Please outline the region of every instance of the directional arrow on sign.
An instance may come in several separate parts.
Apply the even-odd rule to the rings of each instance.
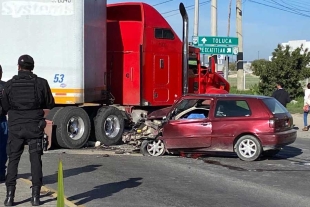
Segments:
[[[231,48],[227,48],[227,53],[231,53],[232,52]]]
[[[207,40],[208,39],[204,38],[201,40],[204,45],[207,41]]]

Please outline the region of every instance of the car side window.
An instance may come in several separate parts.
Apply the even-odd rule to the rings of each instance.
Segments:
[[[215,111],[215,117],[246,117],[251,115],[251,111],[248,104],[245,100],[218,100],[216,104]]]
[[[209,112],[209,110],[207,109],[203,109],[204,108],[200,109],[194,109],[182,115],[179,119],[204,119],[208,118]]]
[[[192,119],[205,119],[209,117],[209,113],[211,101],[211,99],[188,99],[181,102],[176,106],[171,115],[171,120],[175,120]]]

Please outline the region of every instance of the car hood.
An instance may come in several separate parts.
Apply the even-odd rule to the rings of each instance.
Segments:
[[[171,107],[165,107],[167,108],[163,108],[152,112],[146,117],[149,119],[160,119],[167,115],[167,114],[171,109]]]

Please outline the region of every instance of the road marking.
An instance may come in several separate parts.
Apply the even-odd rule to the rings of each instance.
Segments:
[[[76,205],[74,202],[76,201],[69,201],[65,195],[64,197],[65,201],[65,205],[69,207],[86,207],[83,205]],[[44,191],[53,193],[51,195],[55,198],[57,199],[57,191],[51,188],[46,186],[42,186],[41,189]],[[29,185],[32,185],[32,182],[30,180],[22,178],[20,178],[18,179]]]

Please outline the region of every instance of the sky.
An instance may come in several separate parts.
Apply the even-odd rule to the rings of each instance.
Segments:
[[[268,59],[268,58],[279,43],[284,43],[293,40],[305,40],[310,41],[310,7],[309,0],[242,0],[243,14],[243,21],[242,25],[243,39],[243,44],[244,60],[250,61],[260,58]],[[190,40],[193,34],[194,0],[111,0],[107,0],[108,3],[126,2],[145,2],[155,7],[160,12],[180,38],[182,37],[182,19],[178,11],[171,11],[179,8],[179,3],[183,2],[187,10],[189,17],[189,30]],[[211,26],[210,22],[211,12],[211,6],[208,0],[200,0],[199,15],[199,36],[211,36]],[[228,16],[229,0],[218,0],[217,11],[218,14],[217,23],[218,36],[227,36],[228,28]],[[230,37],[236,37],[236,0],[232,0],[230,28]]]

